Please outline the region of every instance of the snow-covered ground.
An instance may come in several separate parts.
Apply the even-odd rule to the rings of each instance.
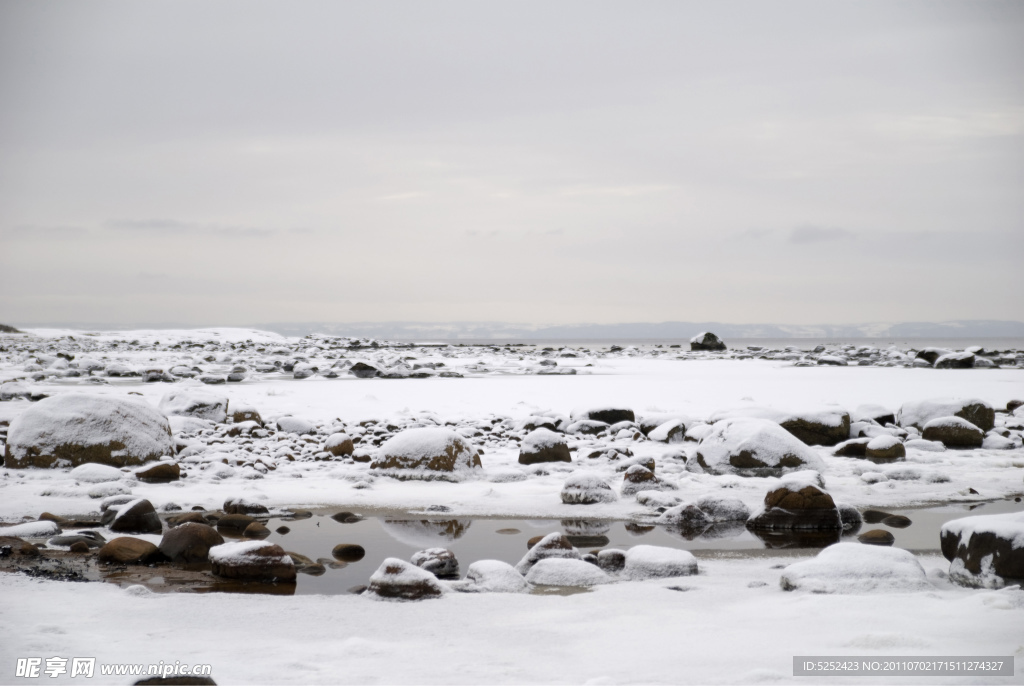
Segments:
[[[321,506],[412,512],[443,505],[451,517],[606,518],[651,522],[664,507],[715,495],[736,498],[755,511],[778,478],[711,475],[693,467],[697,440],[662,443],[628,431],[565,434],[573,463],[518,464],[524,421],[543,415],[564,431],[578,408],[625,407],[643,417],[681,417],[695,440],[712,417],[770,410],[812,416],[873,405],[896,413],[904,403],[935,398],[977,398],[1000,410],[1024,393],[1024,370],[1013,353],[1002,353],[999,367],[945,370],[917,364],[912,351],[822,350],[815,357],[794,351],[712,356],[662,348],[545,350],[532,347],[394,348],[327,340],[294,339],[243,330],[129,332],[84,336],[82,332],[36,331],[30,345],[24,337],[0,339],[0,377],[16,398],[0,404],[0,426],[36,404],[17,397],[85,393],[141,400],[155,408],[170,390],[200,391],[228,398],[230,408],[253,407],[268,427],[289,416],[309,423],[310,435],[257,429],[230,436],[226,426],[173,418],[179,462],[188,478],[158,485],[139,481],[129,468],[104,480],[76,478],[70,469],[0,469],[0,521],[33,520],[44,511],[63,516],[96,514],[103,496],[125,494],[150,500],[158,510],[219,509],[226,499],[241,496],[274,509]],[[17,657],[94,656],[101,662],[210,662],[217,683],[527,683],[729,683],[815,681],[792,676],[793,655],[1015,655],[1024,664],[1024,591],[966,589],[947,582],[945,558],[925,555],[928,589],[826,594],[782,590],[777,558],[702,560],[698,576],[605,585],[570,596],[448,593],[438,600],[386,604],[359,597],[157,594],[105,584],[71,584],[0,573],[0,668],[7,683]],[[834,455],[831,447],[811,446],[822,462],[825,487],[836,501],[862,509],[990,500],[1024,495],[1024,453],[1020,412],[996,414],[996,431],[981,449],[942,450],[940,445],[908,442],[905,460],[884,464]],[[406,428],[447,425],[481,450],[481,468],[460,481],[400,481],[379,475],[367,462],[325,458],[325,438],[340,432],[357,438],[356,451],[370,455],[388,438]],[[667,491],[584,506],[564,504],[559,495],[568,475],[581,469],[620,489],[625,465],[651,458]],[[397,378],[358,378],[347,371],[360,361]],[[235,372],[245,380],[206,386],[202,380]],[[942,678],[943,683],[999,683],[998,678]],[[870,677],[829,678],[829,682],[872,682]],[[916,434],[877,426],[905,440]],[[1020,684],[1024,665],[1006,681]],[[166,379],[145,384],[137,373]],[[302,379],[273,360],[310,375]],[[900,676],[900,683],[930,682]]]

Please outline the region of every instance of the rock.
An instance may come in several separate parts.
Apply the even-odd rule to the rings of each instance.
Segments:
[[[232,422],[237,424],[251,421],[261,426],[264,425],[260,413],[254,407],[246,405],[236,404],[231,408],[230,415]]]
[[[1015,412],[1020,407],[1024,406],[1024,400],[1018,399],[1012,399],[1007,402],[1006,407],[1006,411],[1011,414]]]
[[[851,534],[857,532],[863,523],[863,519],[859,511],[854,507],[850,505],[837,503],[836,505],[839,512],[844,534]]]
[[[335,559],[347,562],[353,562],[361,560],[365,555],[365,549],[361,546],[357,544],[338,544],[332,550],[332,554]]]
[[[625,408],[611,407],[597,407],[599,408],[580,409],[574,410],[569,417],[574,421],[589,421],[600,422],[609,425],[624,421],[635,422],[636,419],[633,410]]]
[[[917,352],[916,358],[926,361],[930,365],[934,365],[938,358],[944,355],[952,354],[953,351],[946,349],[933,347],[929,347]]]
[[[967,369],[975,367],[975,355],[969,352],[962,352],[958,353],[951,353],[941,356],[934,361],[934,367],[941,369]]]
[[[0,535],[0,558],[8,554],[27,557],[37,557],[40,553],[38,547],[16,536],[4,535]],[[9,550],[9,553],[4,553],[3,550]],[[5,531],[0,528],[0,532]]]
[[[545,558],[534,564],[525,576],[528,583],[536,585],[571,587],[588,587],[611,582],[612,578],[597,566],[579,559],[553,558]]]
[[[125,475],[121,470],[115,467],[104,464],[94,463],[86,463],[72,469],[69,476],[79,482],[86,483],[103,483],[117,481],[121,480]]]
[[[207,524],[207,521],[201,512],[196,511],[193,511],[171,516],[166,519],[168,526],[173,528],[181,525],[187,523]]]
[[[978,427],[966,420],[956,416],[948,416],[930,420],[924,426],[922,435],[925,440],[940,442],[948,448],[976,448],[981,447],[985,437],[984,432]]]
[[[896,416],[894,412],[883,406],[877,405],[861,405],[852,413],[852,419],[856,421],[872,420],[882,426],[896,423]]]
[[[376,368],[363,362],[357,362],[349,369],[349,373],[359,378],[371,378],[380,374],[379,370]]]
[[[110,531],[121,533],[161,533],[163,528],[162,523],[150,501],[143,499],[136,499],[119,507],[109,524]]]
[[[951,561],[950,577],[960,584],[979,587],[998,588],[1008,583],[1021,583],[1024,579],[1024,511],[1009,514],[972,516],[950,521],[943,525],[940,532],[941,550],[946,559]]]
[[[193,522],[185,522],[165,532],[158,547],[161,553],[172,562],[208,562],[210,548],[224,544],[225,540],[216,530],[206,524]]]
[[[131,537],[119,537],[113,539],[99,549],[98,558],[101,562],[124,564],[148,564],[152,562],[161,560],[162,556],[157,546],[148,541]]]
[[[598,552],[596,556],[598,566],[608,573],[616,573],[620,571],[625,567],[626,557],[626,552],[615,549],[606,549]]]
[[[900,515],[889,515],[880,522],[887,526],[900,529],[909,527],[913,522],[908,517]]]
[[[525,575],[539,560],[553,558],[559,558],[580,560],[581,556],[564,534],[558,533],[553,533],[545,536],[529,549],[527,553],[516,566],[516,570],[521,574]]]
[[[230,514],[255,515],[264,515],[269,514],[269,509],[260,503],[254,502],[242,497],[235,497],[227,499],[224,503],[223,508],[225,513]]]
[[[839,543],[825,548],[814,558],[792,564],[785,568],[780,580],[781,589],[788,591],[799,589],[820,593],[902,592],[928,590],[932,589],[924,570],[913,554],[905,550],[882,546],[853,543]]]
[[[62,535],[56,536],[47,540],[47,545],[51,547],[71,547],[79,543],[83,544],[88,548],[100,548],[108,541],[95,531],[80,531],[72,534]]]
[[[924,427],[929,421],[950,416],[960,417],[985,432],[991,430],[994,426],[995,411],[993,407],[985,401],[977,399],[960,400],[948,399],[933,399],[906,403],[900,408],[897,418],[898,424],[903,427],[913,427],[923,431]]]
[[[78,554],[87,553],[90,551],[90,546],[83,541],[79,541],[69,546],[69,552]]]
[[[478,451],[460,435],[448,429],[436,428],[414,428],[403,431],[383,444],[371,463],[370,468],[399,479],[447,480],[457,481],[469,476],[482,467]]]
[[[880,523],[885,519],[894,515],[890,513],[873,509],[868,509],[863,512],[863,521],[869,524],[875,524]]]
[[[107,396],[67,393],[44,399],[29,407],[11,422],[5,449],[5,464],[7,468],[74,466],[90,463],[97,463],[118,467],[138,465],[174,454],[174,443],[168,421],[160,412],[143,402]]]
[[[520,464],[528,465],[547,462],[571,462],[571,455],[567,444],[562,436],[546,428],[536,428],[525,437],[520,446],[520,451],[518,460]]]
[[[463,582],[453,585],[456,590],[466,592],[480,592],[521,593],[529,590],[529,584],[521,574],[512,566],[502,561],[494,560],[481,560],[471,564],[468,569],[466,578]]]
[[[323,450],[336,457],[352,455],[354,451],[354,442],[346,433],[335,433],[330,435],[324,443]]]
[[[222,423],[226,420],[228,405],[227,397],[195,389],[175,389],[164,395],[158,406],[160,411],[167,415],[187,416]]]
[[[680,443],[684,441],[687,428],[684,420],[680,419],[672,419],[656,427],[647,434],[650,440],[667,443]]]
[[[858,541],[865,544],[884,546],[892,546],[896,540],[893,534],[887,531],[879,529],[874,529],[863,533],[858,536]]]
[[[411,558],[412,564],[431,573],[440,578],[457,577],[459,573],[459,564],[453,552],[444,548],[430,548],[416,553]]]
[[[242,534],[243,538],[254,539],[264,539],[270,536],[270,531],[261,521],[253,521],[243,530]]]
[[[841,531],[843,527],[842,520],[838,509],[830,495],[813,484],[785,483],[765,494],[764,509],[749,519],[746,526],[753,530],[792,530],[796,529]]]
[[[780,426],[807,445],[815,445],[832,446],[847,440],[850,434],[850,415],[845,412],[819,412],[802,415],[795,415],[780,422]]]
[[[150,483],[166,483],[171,481],[175,481],[180,479],[181,470],[178,464],[162,462],[134,473],[139,480]]]
[[[613,502],[618,500],[618,495],[614,492],[609,484],[595,474],[584,472],[574,472],[566,480],[561,491],[562,502],[566,504],[580,504],[584,505]]]
[[[640,545],[630,548],[625,555],[625,564],[621,574],[632,580],[685,576],[696,574],[698,570],[696,558],[689,551],[666,547],[647,545]]]
[[[640,492],[648,490],[677,490],[677,486],[656,476],[652,471],[639,464],[634,464],[625,471],[620,493],[624,496],[635,495]]]
[[[306,574],[312,576],[319,576],[326,573],[326,566],[323,564],[298,553],[287,551],[286,553],[292,560],[296,568],[296,572]]]
[[[295,580],[296,570],[293,562],[280,546],[263,541],[242,541],[225,543],[210,548],[208,553],[214,575],[222,577],[243,580],[268,580],[291,582]]]
[[[716,334],[709,332],[702,332],[690,339],[691,351],[722,351],[726,350],[726,346]]]
[[[869,438],[855,438],[843,442],[835,446],[832,454],[837,457],[866,458],[867,444],[873,439]]]
[[[248,526],[252,523],[256,521],[255,518],[248,515],[238,514],[227,514],[218,519],[216,523],[217,530],[222,533],[233,536],[241,536]]]
[[[286,416],[278,419],[276,423],[277,429],[282,432],[298,434],[303,435],[316,433],[316,427],[313,423],[301,418]]]
[[[871,439],[865,446],[865,457],[869,459],[884,460],[896,460],[906,458],[906,449],[900,440],[893,436],[885,435],[880,435]]]
[[[803,469],[824,470],[824,464],[814,451],[772,421],[758,418],[733,418],[715,422],[710,433],[699,442],[695,455],[696,462],[705,470],[714,474],[732,474],[758,476],[777,476],[788,471]]]
[[[440,597],[445,591],[435,575],[397,558],[387,558],[370,578],[369,586],[362,595],[379,600],[420,600]]]

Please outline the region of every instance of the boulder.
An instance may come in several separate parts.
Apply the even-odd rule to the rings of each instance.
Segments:
[[[457,577],[459,573],[459,563],[453,552],[444,548],[430,548],[413,554],[411,561],[414,565],[431,573],[440,578]]]
[[[226,420],[229,398],[196,389],[175,389],[164,395],[158,405],[160,411],[167,415],[185,416],[208,420],[217,423],[222,423]]]
[[[701,332],[690,339],[691,351],[722,351],[726,350],[726,346],[716,334],[709,332]]]
[[[145,499],[136,499],[118,507],[115,513],[112,507],[108,512],[114,512],[108,524],[111,531],[122,533],[161,533],[163,526],[151,502]]]
[[[173,562],[206,562],[209,558],[209,550],[213,547],[224,544],[224,538],[214,529],[206,524],[191,522],[185,522],[165,532],[158,547],[161,553]]]
[[[930,420],[924,426],[922,434],[924,440],[941,442],[946,448],[977,448],[982,446],[985,436],[982,430],[965,419],[955,416],[947,416]]]
[[[561,435],[545,428],[536,428],[525,437],[520,446],[520,451],[518,460],[520,464],[528,465],[547,462],[571,462],[571,455],[567,443]]]
[[[310,421],[296,417],[288,416],[277,419],[276,426],[278,431],[303,435],[316,433],[316,426]]]
[[[5,466],[9,468],[75,466],[87,463],[98,463],[115,467],[134,466],[174,454],[174,443],[168,421],[160,412],[143,402],[107,396],[67,393],[44,399],[29,407],[11,422],[5,449]]]
[[[216,520],[216,527],[219,532],[231,536],[241,536],[248,526],[257,520],[251,516],[242,514],[227,514]]]
[[[858,540],[863,544],[885,546],[892,546],[895,541],[894,535],[890,532],[880,529],[874,529],[863,533],[858,536]]]
[[[355,562],[364,558],[366,553],[365,549],[361,545],[344,543],[335,546],[332,550],[332,554],[335,559],[345,562]]]
[[[925,424],[934,419],[952,416],[960,417],[979,428],[984,432],[994,428],[995,410],[989,403],[979,399],[932,399],[922,401],[904,403],[897,414],[897,423],[903,427],[913,427],[923,431]]]
[[[850,417],[847,412],[828,412],[810,413],[792,416],[781,421],[780,426],[807,445],[833,446],[848,439],[850,430]]]
[[[605,549],[597,552],[597,563],[600,568],[609,573],[616,573],[620,571],[625,567],[626,553],[623,551],[615,549]]]
[[[481,560],[473,563],[469,566],[465,580],[453,586],[456,590],[467,592],[482,592],[521,593],[529,590],[529,585],[523,576],[513,567],[506,562],[495,560]]]
[[[932,588],[921,565],[913,554],[905,550],[877,545],[862,545],[858,543],[839,543],[825,548],[814,558],[795,563],[786,567],[780,579],[782,589],[788,591],[799,589],[817,593],[905,592],[928,590]]]
[[[933,364],[935,368],[942,369],[969,369],[974,367],[976,359],[974,354],[969,352],[960,352],[958,353],[948,353],[937,358]]]
[[[873,439],[869,438],[855,438],[842,442],[834,447],[832,454],[837,457],[867,458],[867,444]]]
[[[0,552],[6,549],[10,550],[9,554],[27,557],[37,557],[40,553],[38,547],[16,536],[4,535],[0,535]],[[0,528],[0,532],[5,531]]]
[[[105,464],[93,463],[86,463],[72,469],[69,476],[78,482],[85,483],[103,483],[121,480],[126,474],[119,469]]]
[[[584,505],[613,502],[619,499],[609,484],[595,474],[584,472],[575,472],[566,479],[561,492],[562,502],[566,504],[580,504]]]
[[[581,559],[547,558],[538,561],[525,576],[527,582],[534,585],[572,587],[589,587],[614,581],[609,575],[597,566]]]
[[[323,446],[323,450],[336,457],[352,455],[354,451],[354,442],[346,433],[334,433],[328,437]]]
[[[98,559],[103,562],[122,564],[148,564],[152,562],[162,560],[162,556],[157,546],[148,541],[131,537],[117,537],[106,543],[98,552]]]
[[[294,582],[296,575],[295,564],[280,546],[263,541],[242,541],[221,544],[210,548],[208,554],[214,575],[232,579]]]
[[[402,601],[427,599],[440,597],[444,593],[444,589],[434,574],[397,558],[387,558],[370,578],[369,585],[363,595],[370,598],[380,600],[397,600]]]
[[[867,404],[858,406],[852,414],[852,421],[863,421],[870,420],[875,422],[882,426],[896,423],[896,416],[894,412],[886,407],[880,405]]]
[[[571,412],[570,418],[574,421],[589,421],[600,422],[609,425],[624,421],[635,422],[636,419],[633,410],[619,407],[596,407],[598,408],[577,409]]]
[[[946,349],[933,347],[929,347],[917,352],[916,359],[920,359],[926,361],[930,365],[934,365],[937,360],[942,356],[952,354],[953,351]]]
[[[941,549],[944,556],[951,561],[950,576],[959,583],[970,586],[997,588],[1009,583],[1024,583],[1024,511],[1009,514],[972,516],[946,522],[940,530]]]
[[[264,515],[269,514],[269,510],[265,505],[247,499],[243,497],[233,497],[227,499],[223,505],[223,509],[226,514],[257,515]]]
[[[253,521],[243,530],[242,535],[243,538],[252,539],[264,539],[270,536],[270,531],[261,521]]]
[[[747,527],[753,530],[810,530],[843,531],[843,525],[840,513],[832,497],[817,486],[809,483],[787,482],[768,492],[765,497],[763,510],[753,515],[747,522]]]
[[[262,426],[263,422],[260,413],[254,407],[240,404],[234,404],[230,412],[230,416],[233,423],[242,423],[252,421]]]
[[[568,538],[563,533],[553,533],[545,536],[529,549],[527,553],[515,567],[518,572],[524,575],[541,559],[558,558],[581,560],[581,556],[578,550],[574,548]]]
[[[685,576],[696,574],[698,570],[696,558],[689,551],[666,547],[647,545],[639,545],[631,548],[626,552],[622,575],[632,580]]]
[[[714,474],[732,474],[758,476],[777,476],[788,471],[804,469],[824,470],[824,464],[820,457],[806,445],[771,420],[752,418],[725,419],[715,423],[710,432],[700,442],[695,453],[696,462],[705,470]]]
[[[634,464],[625,471],[622,485],[620,491],[623,496],[635,495],[640,492],[647,491],[677,490],[677,486],[656,476],[653,471],[640,464]]]
[[[880,435],[871,439],[865,446],[865,457],[869,459],[882,460],[896,460],[906,458],[906,449],[900,440],[893,436],[889,435]]]
[[[399,479],[447,480],[458,481],[471,475],[482,466],[478,451],[460,435],[448,429],[436,428],[414,428],[403,431],[384,443],[373,458],[370,468]]]
[[[680,443],[684,441],[687,428],[684,419],[672,419],[658,426],[647,433],[649,439],[653,441],[668,443]]]
[[[357,362],[349,369],[349,373],[359,378],[371,378],[379,375],[380,371],[376,368],[363,362]]]

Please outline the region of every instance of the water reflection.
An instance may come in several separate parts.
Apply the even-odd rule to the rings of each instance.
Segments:
[[[396,540],[407,545],[420,546],[424,548],[437,547],[444,547],[444,544],[454,541],[462,537],[470,528],[471,520],[412,520],[386,519],[381,522],[381,527],[386,533]]]

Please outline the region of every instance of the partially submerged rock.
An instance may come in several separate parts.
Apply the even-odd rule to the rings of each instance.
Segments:
[[[942,554],[951,562],[950,577],[963,585],[998,588],[1009,582],[1024,583],[1024,511],[1009,514],[972,516],[946,522],[941,528],[940,535]]]
[[[632,580],[685,576],[696,574],[698,570],[697,561],[693,554],[688,551],[667,547],[647,545],[640,545],[630,548],[625,554],[624,566],[622,570],[623,576]]]
[[[144,402],[106,396],[68,393],[50,397],[32,405],[10,423],[5,451],[5,466],[9,468],[75,466],[87,463],[97,463],[118,467],[138,465],[174,454],[174,443],[167,417]]]
[[[296,571],[294,563],[281,547],[275,544],[262,541],[243,541],[225,543],[209,549],[208,554],[214,574],[221,577],[244,580],[281,581],[287,582],[296,580]]]
[[[448,480],[460,480],[471,475],[482,466],[478,451],[461,436],[453,431],[439,428],[414,428],[401,432],[383,444],[371,463],[371,469],[378,470],[385,474],[399,479]]]
[[[552,533],[545,536],[528,550],[527,554],[522,558],[515,568],[520,574],[526,575],[534,565],[542,559],[559,558],[580,560],[582,556],[563,533]]]
[[[901,592],[927,590],[932,588],[921,565],[913,554],[901,549],[855,543],[839,543],[823,549],[815,558],[795,563],[786,567],[780,579],[781,589],[790,591],[799,589],[819,593]]]
[[[747,523],[747,527],[754,530],[795,530],[800,529],[815,530],[840,531],[844,528],[839,510],[831,496],[820,488],[809,483],[796,482],[783,484],[767,493],[765,497],[763,510],[750,518]]]
[[[156,544],[141,539],[130,537],[117,537],[108,542],[99,550],[98,559],[103,562],[123,564],[144,564],[163,559]]]
[[[414,565],[396,558],[387,558],[370,578],[368,587],[363,596],[380,600],[419,600],[439,597],[444,594],[444,589],[435,575]]]
[[[597,566],[579,559],[559,558],[544,558],[533,565],[526,575],[526,582],[535,585],[572,587],[588,587],[608,583],[614,580],[609,575]]]
[[[119,506],[115,513],[112,507],[108,512],[114,512],[108,524],[111,531],[122,533],[161,533],[163,526],[151,502],[140,498]]]
[[[412,554],[411,563],[441,578],[450,577],[457,577],[459,573],[459,563],[453,552],[445,548],[431,548]]]
[[[224,544],[224,538],[213,528],[205,524],[190,522],[185,522],[165,532],[159,545],[159,551],[172,562],[206,562],[209,558],[209,550],[216,546]]]
[[[502,561],[494,560],[481,560],[473,563],[468,568],[466,578],[452,587],[459,591],[471,592],[523,593],[529,590],[529,585],[523,576],[514,567]]]

